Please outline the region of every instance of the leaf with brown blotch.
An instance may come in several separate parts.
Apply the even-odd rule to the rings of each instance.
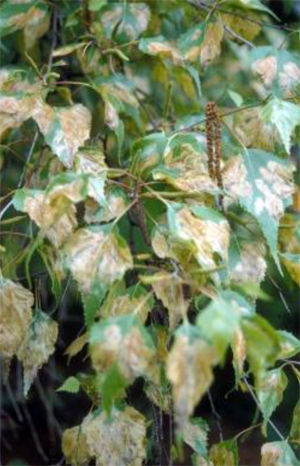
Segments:
[[[91,124],[92,117],[88,108],[81,104],[76,104],[69,107],[53,107],[43,102],[36,106],[33,116],[40,130],[44,136],[47,143],[65,166],[70,169],[73,165],[75,155],[78,150],[90,136]]]
[[[21,285],[10,280],[4,279],[0,284],[0,352],[4,360],[10,360],[17,352],[21,344],[24,339],[30,324],[32,316],[32,307],[34,302],[34,298],[32,293]]]
[[[132,257],[129,249],[126,243],[117,233],[113,233],[104,227],[92,227],[88,228],[81,228],[71,235],[63,250],[66,267],[70,269],[82,292],[87,293],[91,290],[95,279],[99,280],[105,286],[110,286],[117,280],[121,279],[127,270],[131,269],[133,265]]]
[[[62,441],[62,449],[68,463],[74,465],[81,465],[88,464],[93,458],[96,462],[96,466],[106,466],[110,465],[127,466],[142,466],[146,456],[145,444],[146,440],[146,420],[143,415],[132,407],[127,406],[124,411],[114,409],[109,417],[103,412],[97,416],[90,414],[86,417],[80,425],[66,430],[63,434]]]
[[[184,429],[188,419],[195,407],[209,388],[213,380],[213,367],[218,361],[218,357],[215,348],[207,343],[202,337],[199,331],[193,326],[189,324],[185,324],[176,331],[175,341],[169,354],[167,365],[167,375],[172,385],[172,389],[176,418],[179,428]]]
[[[51,355],[54,351],[58,333],[58,324],[46,314],[44,312],[36,310],[35,315],[28,329],[25,337],[17,353],[18,359],[22,362],[24,370],[24,396],[27,396],[30,387],[39,370],[48,360]]]

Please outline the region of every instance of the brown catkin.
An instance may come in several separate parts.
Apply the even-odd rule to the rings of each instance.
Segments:
[[[221,123],[217,107],[215,102],[209,102],[206,107],[206,126],[207,138],[208,160],[208,167],[209,175],[217,184],[220,190],[223,190],[223,184],[221,172],[221,156],[222,158],[221,149]],[[223,197],[221,194],[219,200],[222,207]]]
[[[208,169],[210,178],[213,180],[215,179],[214,152],[214,130],[213,126],[214,110],[214,102],[209,102],[206,107],[206,131],[207,139],[208,161]]]

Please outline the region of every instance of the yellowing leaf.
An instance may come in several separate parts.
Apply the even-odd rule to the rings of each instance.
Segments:
[[[83,104],[76,104],[70,107],[52,107],[47,104],[43,103],[35,108],[34,118],[38,125],[40,130],[44,136],[47,143],[65,166],[70,169],[73,165],[74,157],[77,151],[90,136],[91,124],[91,113]]]
[[[21,285],[5,279],[0,284],[0,353],[4,359],[9,360],[16,354],[28,330],[32,316],[32,308],[34,301],[32,293]]]
[[[93,326],[91,330],[90,343],[90,350],[93,367],[100,372],[104,372],[116,362],[122,375],[129,381],[131,381],[140,376],[150,376],[154,354],[154,346],[151,337],[137,318],[132,315],[124,315],[124,316],[107,319]]]
[[[166,392],[165,388],[158,384],[155,384],[151,382],[150,382],[145,386],[144,391],[147,396],[151,401],[153,403],[163,411],[166,413],[170,413],[172,408],[172,399],[171,395],[168,390]]]
[[[92,199],[88,199],[85,203],[85,221],[90,224],[97,223],[105,222],[109,222],[114,219],[122,216],[126,209],[129,203],[129,200],[124,193],[123,190],[116,187],[112,189],[106,189],[104,193],[105,197],[105,201],[101,205],[97,202]]]
[[[77,355],[83,348],[88,342],[88,337],[87,333],[85,333],[75,339],[66,349],[64,354],[71,358]]]
[[[210,448],[209,455],[210,460],[214,466],[238,466],[238,453],[236,440],[228,440],[214,445]]]
[[[40,311],[37,310],[25,337],[17,353],[19,360],[23,363],[24,373],[24,395],[26,396],[33,381],[42,365],[47,362],[51,354],[53,353],[58,334],[58,324],[46,314]]]
[[[209,388],[213,380],[213,367],[218,361],[217,354],[215,348],[202,339],[196,328],[188,324],[184,324],[176,333],[175,341],[168,358],[167,365],[167,375],[172,385],[173,401],[174,399],[176,417],[179,427],[184,428],[189,417],[198,403]]]
[[[89,463],[93,458],[96,462],[96,466],[106,466],[110,465],[127,466],[141,466],[146,456],[145,446],[146,436],[146,421],[143,415],[133,408],[127,406],[124,411],[113,410],[109,418],[104,412],[97,416],[90,414],[85,418],[80,426],[74,427],[66,430],[63,435],[62,442],[62,449],[66,459],[69,464],[80,466]]]
[[[126,243],[117,234],[111,233],[103,227],[91,227],[77,230],[70,238],[65,246],[64,250],[66,266],[70,269],[74,278],[78,283],[81,289],[84,293],[88,293],[91,289],[95,279],[99,280],[104,285],[110,285],[115,281],[122,278],[125,272],[132,267],[133,263],[130,251]]]
[[[234,11],[238,11],[239,14],[241,10],[233,10],[233,14],[221,14],[222,21],[235,33],[248,41],[252,41],[259,34],[261,30],[261,26],[254,22],[260,19],[260,16],[252,12],[248,11],[246,15],[245,14],[245,19],[238,16],[234,15]],[[232,40],[237,40],[233,35],[229,34],[228,37]]]
[[[159,272],[159,273],[152,275],[150,279],[155,279],[152,284],[156,297],[161,300],[164,306],[168,309],[169,313],[169,319],[170,329],[172,330],[176,327],[180,320],[184,318],[187,312],[189,306],[189,302],[185,299],[183,291],[183,284],[172,274],[163,272]]]

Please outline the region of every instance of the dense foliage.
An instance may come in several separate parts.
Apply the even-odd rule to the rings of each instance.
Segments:
[[[62,434],[62,451],[68,464],[83,465],[95,460],[97,466],[136,466],[156,464],[158,417],[168,416],[171,429],[164,456],[169,465],[183,458],[185,444],[191,449],[193,465],[223,466],[239,465],[239,435],[213,444],[208,440],[209,421],[194,414],[196,408],[218,378],[216,369],[231,361],[235,374],[234,391],[251,395],[259,412],[249,429],[259,426],[266,438],[261,450],[261,465],[298,466],[299,426],[299,401],[286,438],[270,418],[283,399],[291,376],[300,381],[300,373],[294,360],[300,349],[300,342],[287,328],[275,325],[263,308],[273,299],[261,286],[268,281],[282,280],[291,292],[300,284],[299,188],[295,182],[299,157],[300,89],[299,30],[282,24],[267,2],[256,0],[154,0],[113,2],[109,0],[6,0],[1,7],[0,133],[2,141],[1,276],[0,352],[6,379],[15,356],[23,366],[24,396],[29,398],[36,375],[55,351],[64,322],[58,311],[69,295],[67,313],[78,312],[83,317],[80,332],[74,331],[71,344],[63,347],[66,368],[72,358],[85,361],[85,373],[75,371],[52,389],[58,399],[67,391],[74,401],[83,389],[90,398],[90,407],[78,426],[69,424]],[[140,401],[133,405],[127,395],[134,385]]]

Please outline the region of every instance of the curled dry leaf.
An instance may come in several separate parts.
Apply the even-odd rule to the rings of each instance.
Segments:
[[[253,283],[258,285],[264,280],[267,267],[267,264],[265,259],[266,253],[266,249],[263,243],[244,243],[241,247],[240,256],[240,260],[236,264],[229,274],[230,280],[235,284],[244,285]]]
[[[90,136],[91,124],[91,114],[88,108],[81,104],[76,104],[70,107],[52,107],[43,102],[39,102],[35,109],[33,117],[37,123],[40,130],[44,136],[47,143],[65,166],[70,169],[73,165],[74,157],[77,151]]]
[[[30,324],[32,316],[32,308],[34,301],[33,294],[28,290],[19,284],[13,282],[13,281],[5,279],[0,285],[0,351],[4,360],[10,360],[17,352],[21,344],[24,339]]]
[[[199,402],[210,386],[213,380],[213,375],[212,368],[217,362],[217,354],[215,348],[211,346],[198,335],[192,335],[196,332],[193,327],[191,331],[189,325],[189,330],[185,332],[185,327],[181,327],[177,332],[174,343],[168,358],[167,365],[167,375],[172,385],[173,398],[175,406],[176,417],[179,428],[184,428],[189,417],[192,413],[195,407]]]
[[[169,313],[169,322],[170,328],[172,331],[176,327],[180,320],[184,318],[187,312],[189,306],[189,302],[185,299],[183,289],[183,285],[181,281],[177,278],[173,274],[164,272],[160,272],[151,276],[155,279],[152,285],[154,291],[157,298],[161,300],[164,306],[168,309]]]
[[[81,466],[87,464],[94,459],[96,462],[96,466],[106,466],[110,465],[127,466],[141,466],[146,456],[145,446],[146,438],[146,421],[143,415],[133,408],[127,406],[124,411],[114,409],[108,419],[107,415],[103,412],[97,416],[90,414],[83,421],[81,425],[68,429],[64,432],[62,440],[62,449],[67,461],[69,464]]]
[[[106,370],[116,362],[121,373],[127,380],[131,381],[140,376],[151,376],[153,361],[155,350],[152,340],[145,328],[141,325],[139,320],[131,315],[128,315],[120,317],[107,319],[93,326],[90,339],[90,350],[93,367],[98,371],[102,372]]]
[[[111,233],[103,227],[93,227],[89,228],[83,228],[76,231],[69,239],[64,248],[65,264],[71,271],[74,278],[78,283],[82,292],[88,293],[91,289],[95,279],[99,280],[104,285],[111,285],[115,281],[122,278],[126,271],[132,267],[133,263],[130,251],[124,240],[115,233]]]
[[[239,381],[244,372],[244,365],[246,358],[246,342],[243,333],[240,328],[238,328],[235,333],[233,339],[233,344],[231,345],[233,354],[233,364],[235,371],[236,376],[236,380]]]
[[[18,351],[17,355],[19,359],[23,364],[24,372],[24,395],[26,396],[33,381],[42,365],[46,363],[51,355],[54,351],[58,333],[58,324],[46,314],[40,311],[36,311],[36,314],[33,319],[25,337]]]
[[[66,349],[64,354],[70,358],[71,358],[77,355],[83,348],[88,342],[88,337],[87,333],[85,333],[78,337],[74,340],[72,342]]]

